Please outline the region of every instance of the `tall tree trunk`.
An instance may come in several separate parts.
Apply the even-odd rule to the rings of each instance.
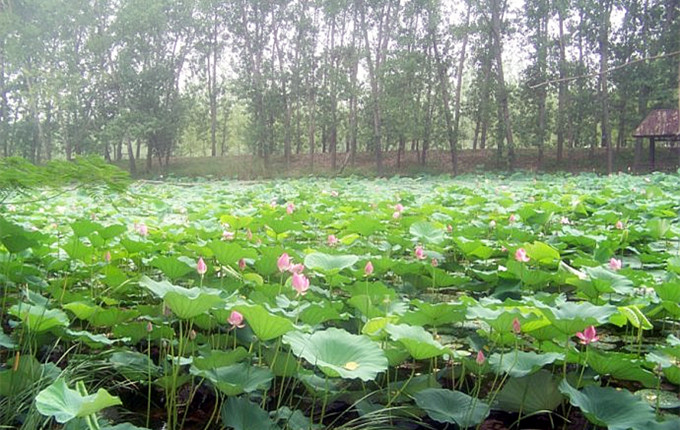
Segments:
[[[467,8],[462,44],[458,64],[456,83],[456,88],[454,98],[454,115],[453,140],[452,149],[456,150],[460,136],[461,97],[467,44],[470,31],[469,26],[472,7],[472,2],[470,1]],[[454,175],[457,174],[457,152],[452,155],[452,162],[454,166]]]
[[[494,42],[494,53],[497,75],[498,92],[497,96],[508,149],[508,167],[513,170],[515,162],[514,143],[507,91],[504,78],[502,59],[502,16],[505,5],[501,0],[491,0],[491,17],[492,31]]]
[[[127,139],[126,137],[128,153],[130,170],[130,174],[134,176],[137,172],[136,166],[135,157],[131,140],[128,136]]]
[[[559,164],[563,161],[563,156],[565,136],[565,130],[567,121],[568,89],[568,84],[566,81],[567,72],[566,53],[566,44],[564,30],[564,12],[561,5],[558,10],[559,46],[559,74],[558,101],[557,124],[557,163]]]
[[[217,11],[214,11],[213,19],[211,47],[212,53],[212,61],[210,60],[210,56],[208,56],[208,88],[210,115],[210,127],[211,149],[211,156],[214,157],[217,155],[217,142],[216,138],[217,122],[217,72],[218,50],[218,20]]]
[[[544,149],[546,141],[547,132],[546,113],[547,87],[543,85],[538,88],[538,129],[537,140],[538,152],[537,169],[539,170],[543,167]],[[537,55],[538,71],[540,80],[543,81],[547,78],[547,57],[548,31],[549,19],[547,13],[539,18],[539,25],[537,37]]]
[[[397,156],[397,169],[401,168],[401,163],[402,157],[404,153],[405,148],[406,140],[404,135],[400,135]]]
[[[439,53],[436,37],[436,32],[433,30],[431,34],[432,46],[439,79],[439,84],[442,103],[442,109],[444,114],[446,126],[447,136],[449,142],[452,172],[454,176],[457,175],[457,161],[456,140],[454,130],[453,121],[451,117],[448,83],[448,74],[444,63]]]
[[[602,107],[602,122],[601,126],[602,140],[602,144],[606,147],[607,153],[607,171],[609,175],[613,172],[613,151],[611,139],[608,86],[608,65],[609,43],[609,35],[610,17],[612,5],[612,0],[605,0],[603,6],[599,34],[600,64],[600,91]]]
[[[391,15],[393,6],[398,10],[399,8],[399,0],[396,0],[396,5],[390,0],[383,8],[383,14],[380,18],[381,22],[377,36],[375,59],[371,53],[371,47],[368,29],[368,22],[366,18],[366,2],[359,0],[355,1],[355,7],[360,4],[361,25],[363,32],[371,92],[371,97],[373,116],[373,143],[375,155],[377,175],[382,175],[383,170],[382,137],[381,85],[380,84],[381,67],[386,55],[387,45],[390,38]]]
[[[307,88],[310,88],[308,100],[309,117],[308,130],[308,139],[310,155],[310,170],[312,174],[314,171],[315,144],[316,125],[315,122],[315,111],[316,113],[315,100],[314,89],[310,87]]]
[[[0,40],[0,142],[2,142],[2,153],[4,157],[8,157],[10,155],[9,146],[9,107],[7,95],[8,92],[5,81],[6,73],[5,44],[5,40]]]

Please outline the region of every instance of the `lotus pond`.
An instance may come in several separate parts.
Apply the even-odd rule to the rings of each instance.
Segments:
[[[342,429],[539,428],[680,429],[678,392],[680,381],[680,189],[677,175],[656,174],[649,176],[532,176],[405,179],[316,179],[270,182],[137,183],[121,194],[37,191],[9,197],[0,207],[0,284],[3,288],[0,342],[0,422],[3,428],[42,429]]]

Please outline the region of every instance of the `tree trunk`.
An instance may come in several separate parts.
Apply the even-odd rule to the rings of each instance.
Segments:
[[[5,79],[6,74],[5,69],[5,51],[4,47],[5,41],[1,39],[0,44],[0,142],[2,142],[2,153],[4,157],[8,157],[10,155],[9,146],[9,107],[7,95],[7,89]]]
[[[503,124],[508,150],[508,166],[511,171],[514,167],[515,161],[514,143],[508,97],[504,77],[502,61],[502,25],[501,18],[505,5],[500,3],[503,0],[491,0],[492,30],[494,41],[494,52],[497,74],[498,92],[497,96]]]
[[[444,114],[446,126],[447,136],[449,142],[451,162],[452,174],[457,176],[457,162],[456,139],[454,133],[453,121],[451,117],[450,105],[448,87],[448,74],[445,65],[440,56],[436,38],[436,32],[433,30],[431,35],[434,58],[438,73],[440,92],[442,100],[442,109]],[[423,160],[425,157],[425,153],[423,153]]]
[[[216,157],[217,153],[217,143],[216,139],[217,121],[217,72],[218,50],[218,18],[216,10],[213,16],[212,41],[211,51],[212,49],[212,63],[210,60],[210,56],[208,56],[208,91],[209,97],[210,119],[211,155],[212,157]]]
[[[607,173],[612,175],[613,169],[613,151],[611,139],[608,87],[608,74],[609,34],[610,16],[612,4],[611,0],[606,0],[603,6],[599,37],[600,59],[600,89],[602,108],[602,123],[601,127],[602,137],[602,144],[606,147],[607,153]]]
[[[457,173],[457,148],[460,135],[461,98],[464,69],[466,54],[466,50],[468,42],[468,37],[470,32],[469,25],[472,6],[472,2],[469,2],[467,8],[463,38],[458,64],[456,83],[456,88],[454,98],[454,116],[453,139],[452,149],[456,152],[452,153],[452,162],[454,167],[453,172],[455,176]]]
[[[130,173],[133,177],[137,172],[135,158],[132,144],[131,140],[128,136],[126,139],[127,143],[129,162],[130,169]]]
[[[559,74],[558,101],[557,124],[557,164],[561,164],[563,157],[565,134],[567,109],[568,103],[568,85],[566,81],[567,72],[566,53],[564,29],[564,12],[560,6],[558,12],[559,44]]]

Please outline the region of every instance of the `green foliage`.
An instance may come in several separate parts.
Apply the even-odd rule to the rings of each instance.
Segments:
[[[517,428],[526,415],[549,413],[557,426],[562,424],[559,409],[567,399],[594,423],[615,428],[673,428],[678,420],[657,418],[646,403],[657,391],[644,391],[632,398],[632,387],[673,388],[679,383],[680,340],[674,336],[678,314],[677,222],[667,214],[675,212],[676,175],[596,177],[541,177],[535,182],[519,174],[513,178],[461,182],[445,178],[371,180],[315,179],[269,183],[133,184],[128,199],[100,199],[74,189],[48,201],[28,201],[0,217],[0,285],[3,289],[0,356],[7,357],[0,372],[0,418],[9,425],[46,426],[57,418],[69,427],[132,428],[123,410],[110,425],[97,410],[107,404],[138,410],[128,399],[151,399],[143,416],[162,416],[168,427],[180,430],[187,403],[187,421],[203,414],[214,417],[208,426],[246,426],[250,420],[261,426],[319,428],[366,426],[437,426],[434,421],[470,428],[484,422],[492,408],[519,413]],[[277,261],[285,251],[305,277],[278,268]],[[68,387],[64,381],[82,381],[102,394],[91,395]],[[415,244],[436,260],[414,258]],[[617,411],[630,407],[642,416],[639,421]],[[397,201],[407,206],[401,217],[392,216]],[[515,249],[525,249],[530,261],[517,261]],[[205,274],[195,271],[199,256],[208,264]],[[643,199],[629,190],[653,188]],[[622,259],[622,268],[610,265],[610,258]],[[613,389],[594,387],[605,380]],[[329,234],[349,240],[328,241]]]
[[[129,183],[129,178],[127,173],[104,161],[98,157],[89,157],[77,158],[72,162],[52,160],[43,166],[37,166],[24,159],[16,157],[0,158],[0,202],[6,201],[9,197],[18,192],[32,189],[55,188],[71,185],[75,185],[81,188],[91,189],[97,187],[103,187],[115,191],[123,191]]]

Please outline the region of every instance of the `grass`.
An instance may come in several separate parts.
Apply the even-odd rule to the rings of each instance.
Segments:
[[[376,175],[374,153],[359,153],[354,165],[349,163],[343,167],[345,159],[344,152],[337,155],[337,168],[332,170],[330,154],[314,154],[314,168],[309,154],[294,155],[288,166],[282,156],[273,156],[266,166],[262,158],[246,155],[232,155],[217,157],[172,158],[168,166],[159,166],[155,159],[151,170],[146,170],[145,159],[137,160],[138,177],[148,179],[173,177],[180,178],[204,177],[209,178],[247,180],[308,177],[313,176],[324,177],[347,176],[372,177]],[[535,149],[520,149],[516,151],[516,166],[518,170],[574,173],[581,172],[606,173],[606,151],[600,147],[592,154],[590,149],[566,149],[564,162],[558,163],[553,151],[547,152],[539,169],[537,160],[538,155]],[[397,151],[383,153],[383,176],[410,176],[446,174],[451,172],[449,151],[432,151],[428,153],[426,163],[422,165],[416,152],[407,151],[397,165]],[[458,173],[477,173],[508,170],[505,162],[498,163],[495,149],[480,150],[464,150],[459,153]],[[678,157],[676,148],[657,148],[656,171],[675,171],[678,167]],[[615,171],[630,172],[634,170],[634,154],[632,148],[624,148],[614,152]],[[645,150],[639,168],[639,173],[650,172],[650,164]],[[116,162],[120,168],[129,169],[128,160]]]

